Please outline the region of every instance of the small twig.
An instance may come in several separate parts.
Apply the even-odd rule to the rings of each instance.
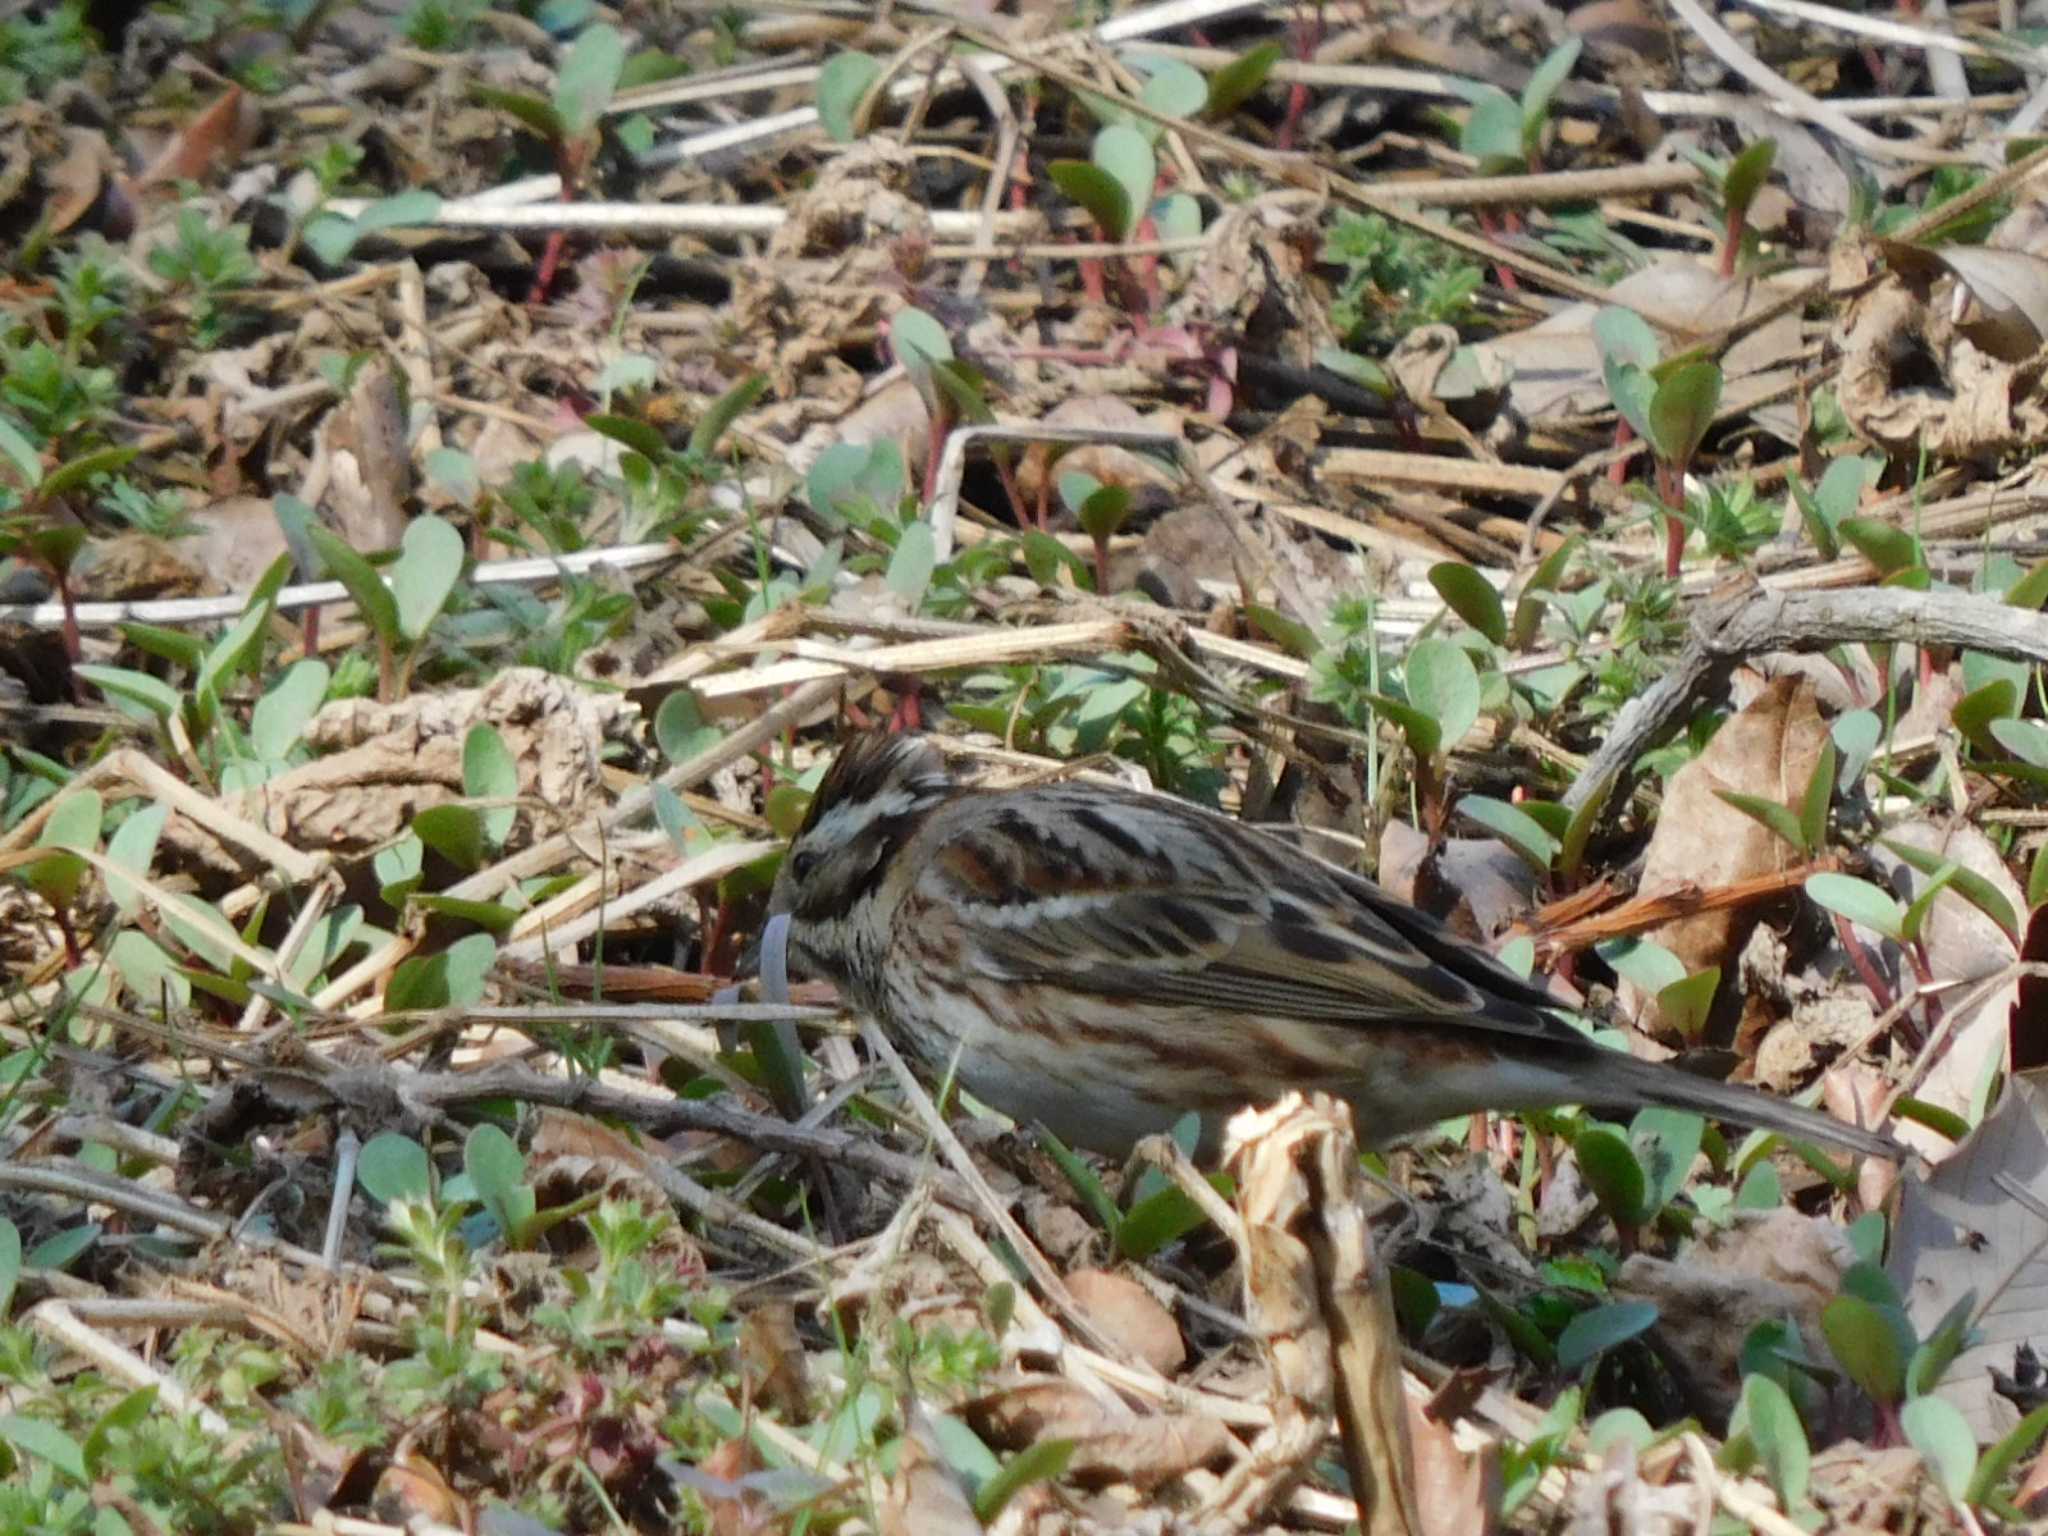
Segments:
[[[2048,616],[2019,609],[1989,597],[1947,592],[1918,593],[1889,588],[1862,588],[1836,592],[1799,593],[1762,590],[1752,587],[1704,605],[1695,613],[1691,637],[1671,670],[1621,711],[1608,737],[1563,799],[1574,812],[1603,785],[1610,797],[1621,789],[1638,757],[1686,722],[1741,658],[1772,651],[1819,652],[1841,643],[1885,642],[1967,648],[2040,664],[2048,662]]]
[[[1755,57],[1697,0],[1665,0],[1678,17],[1716,57],[1774,101],[1794,106],[1867,156],[1883,161],[1922,165],[1983,165],[1986,149],[1973,154],[1927,149],[1914,142],[1886,139],[1804,91]]]

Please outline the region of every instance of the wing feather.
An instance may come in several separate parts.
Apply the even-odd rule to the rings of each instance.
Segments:
[[[1172,801],[1050,786],[1011,794],[995,817],[963,819],[928,867],[942,879],[957,871],[947,901],[967,918],[962,933],[967,961],[995,980],[1048,981],[1100,994],[1338,1024],[1450,1024],[1526,1036],[1582,1038],[1546,1010],[1546,994],[1370,883],[1265,834]]]

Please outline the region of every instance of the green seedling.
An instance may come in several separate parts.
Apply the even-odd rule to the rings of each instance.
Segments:
[[[1649,445],[1656,465],[1656,489],[1667,527],[1666,580],[1677,579],[1685,540],[1685,479],[1718,409],[1722,385],[1722,373],[1715,363],[1685,354],[1659,362],[1659,344],[1647,324],[1631,310],[1609,307],[1594,317],[1593,328],[1609,392],[1624,423]]]
[[[1106,485],[1086,473],[1068,470],[1058,476],[1058,487],[1062,499],[1094,546],[1095,564],[1095,590],[1105,594],[1111,590],[1108,561],[1110,540],[1120,529],[1132,510],[1135,499],[1127,486]]]
[[[1754,140],[1731,160],[1724,163],[1694,151],[1688,157],[1705,173],[1718,198],[1723,220],[1723,235],[1719,265],[1722,278],[1734,278],[1745,249],[1753,242],[1747,219],[1755,198],[1767,183],[1774,165],[1777,148],[1776,139],[1765,137]]]
[[[466,562],[462,536],[446,520],[430,515],[415,519],[405,530],[399,558],[392,564],[389,584],[366,557],[324,526],[310,523],[304,531],[310,546],[331,576],[348,591],[378,645],[379,698],[390,703],[404,694],[429,630],[453,591]]]
[[[307,220],[300,237],[311,254],[328,267],[340,267],[362,237],[391,229],[432,226],[440,215],[441,198],[430,190],[416,188],[373,201],[352,216],[321,210]]]
[[[1150,1258],[1203,1224],[1206,1218],[1194,1201],[1157,1167],[1146,1167],[1130,1182],[1128,1208],[1120,1207],[1091,1167],[1049,1131],[1041,1131],[1042,1142],[1085,1206],[1096,1217],[1118,1255],[1138,1263]],[[1182,1152],[1191,1158],[1200,1132],[1199,1118],[1191,1113],[1177,1122],[1170,1133]],[[1227,1201],[1234,1196],[1235,1184],[1226,1174],[1209,1174],[1210,1185]]]
[[[602,142],[602,122],[620,85],[627,83],[627,57],[622,36],[610,24],[600,23],[585,28],[563,57],[551,99],[479,84],[471,85],[472,96],[481,103],[509,114],[549,145],[566,200],[581,195]],[[531,301],[540,303],[549,294],[564,245],[561,230],[551,234],[537,273]]]
[[[1866,492],[1877,484],[1883,472],[1883,464],[1874,458],[1847,456],[1831,460],[1818,485],[1810,488],[1795,472],[1790,481],[1791,493],[1808,536],[1822,560],[1832,560],[1840,554],[1842,524],[1855,517]]]
[[[470,1189],[497,1226],[498,1235],[508,1248],[519,1250],[535,1249],[548,1231],[565,1220],[578,1217],[598,1207],[600,1196],[592,1192],[566,1204],[539,1209],[535,1193],[526,1176],[526,1162],[513,1140],[494,1124],[481,1124],[472,1128],[464,1147],[464,1169]]]
[[[245,225],[229,225],[215,230],[197,209],[181,209],[172,240],[152,247],[146,258],[151,271],[191,299],[194,345],[203,351],[219,346],[227,337],[233,317],[224,304],[229,291],[254,286],[262,276],[249,248],[250,229]]]
[[[1374,694],[1370,704],[1399,727],[1415,761],[1416,785],[1425,831],[1434,836],[1441,832],[1447,810],[1444,797],[1444,775],[1450,752],[1478,722],[1483,702],[1481,677],[1468,652],[1454,641],[1430,637],[1411,646],[1402,668],[1403,699]]]
[[[1460,150],[1478,161],[1481,176],[1540,170],[1541,139],[1556,92],[1570,74],[1580,54],[1583,42],[1575,36],[1556,48],[1533,70],[1519,100],[1492,84],[1454,82],[1473,106],[1460,133]]]

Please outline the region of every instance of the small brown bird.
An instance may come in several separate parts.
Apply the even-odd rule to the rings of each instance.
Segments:
[[[770,907],[790,915],[790,953],[934,1068],[1020,1123],[1041,1122],[1066,1141],[1116,1155],[1196,1109],[1211,1148],[1230,1113],[1298,1088],[1339,1092],[1352,1103],[1361,1140],[1383,1145],[1465,1112],[1560,1106],[1673,1107],[1889,1158],[1901,1152],[1890,1139],[1745,1087],[1718,1082],[1600,1046],[1552,1012],[1547,994],[1374,885],[1271,834],[1171,798],[1068,781],[999,791],[956,783],[931,743],[915,736],[864,735],[848,743],[823,779],[777,878]]]

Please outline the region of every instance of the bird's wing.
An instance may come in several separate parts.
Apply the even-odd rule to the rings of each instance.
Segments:
[[[1334,1023],[1447,1023],[1522,1035],[1583,1038],[1547,1012],[1544,992],[1364,880],[1251,829],[1147,797],[1048,791],[1041,803],[963,820],[931,856],[926,875],[942,882],[970,963],[995,979],[1044,981],[1107,995]]]

